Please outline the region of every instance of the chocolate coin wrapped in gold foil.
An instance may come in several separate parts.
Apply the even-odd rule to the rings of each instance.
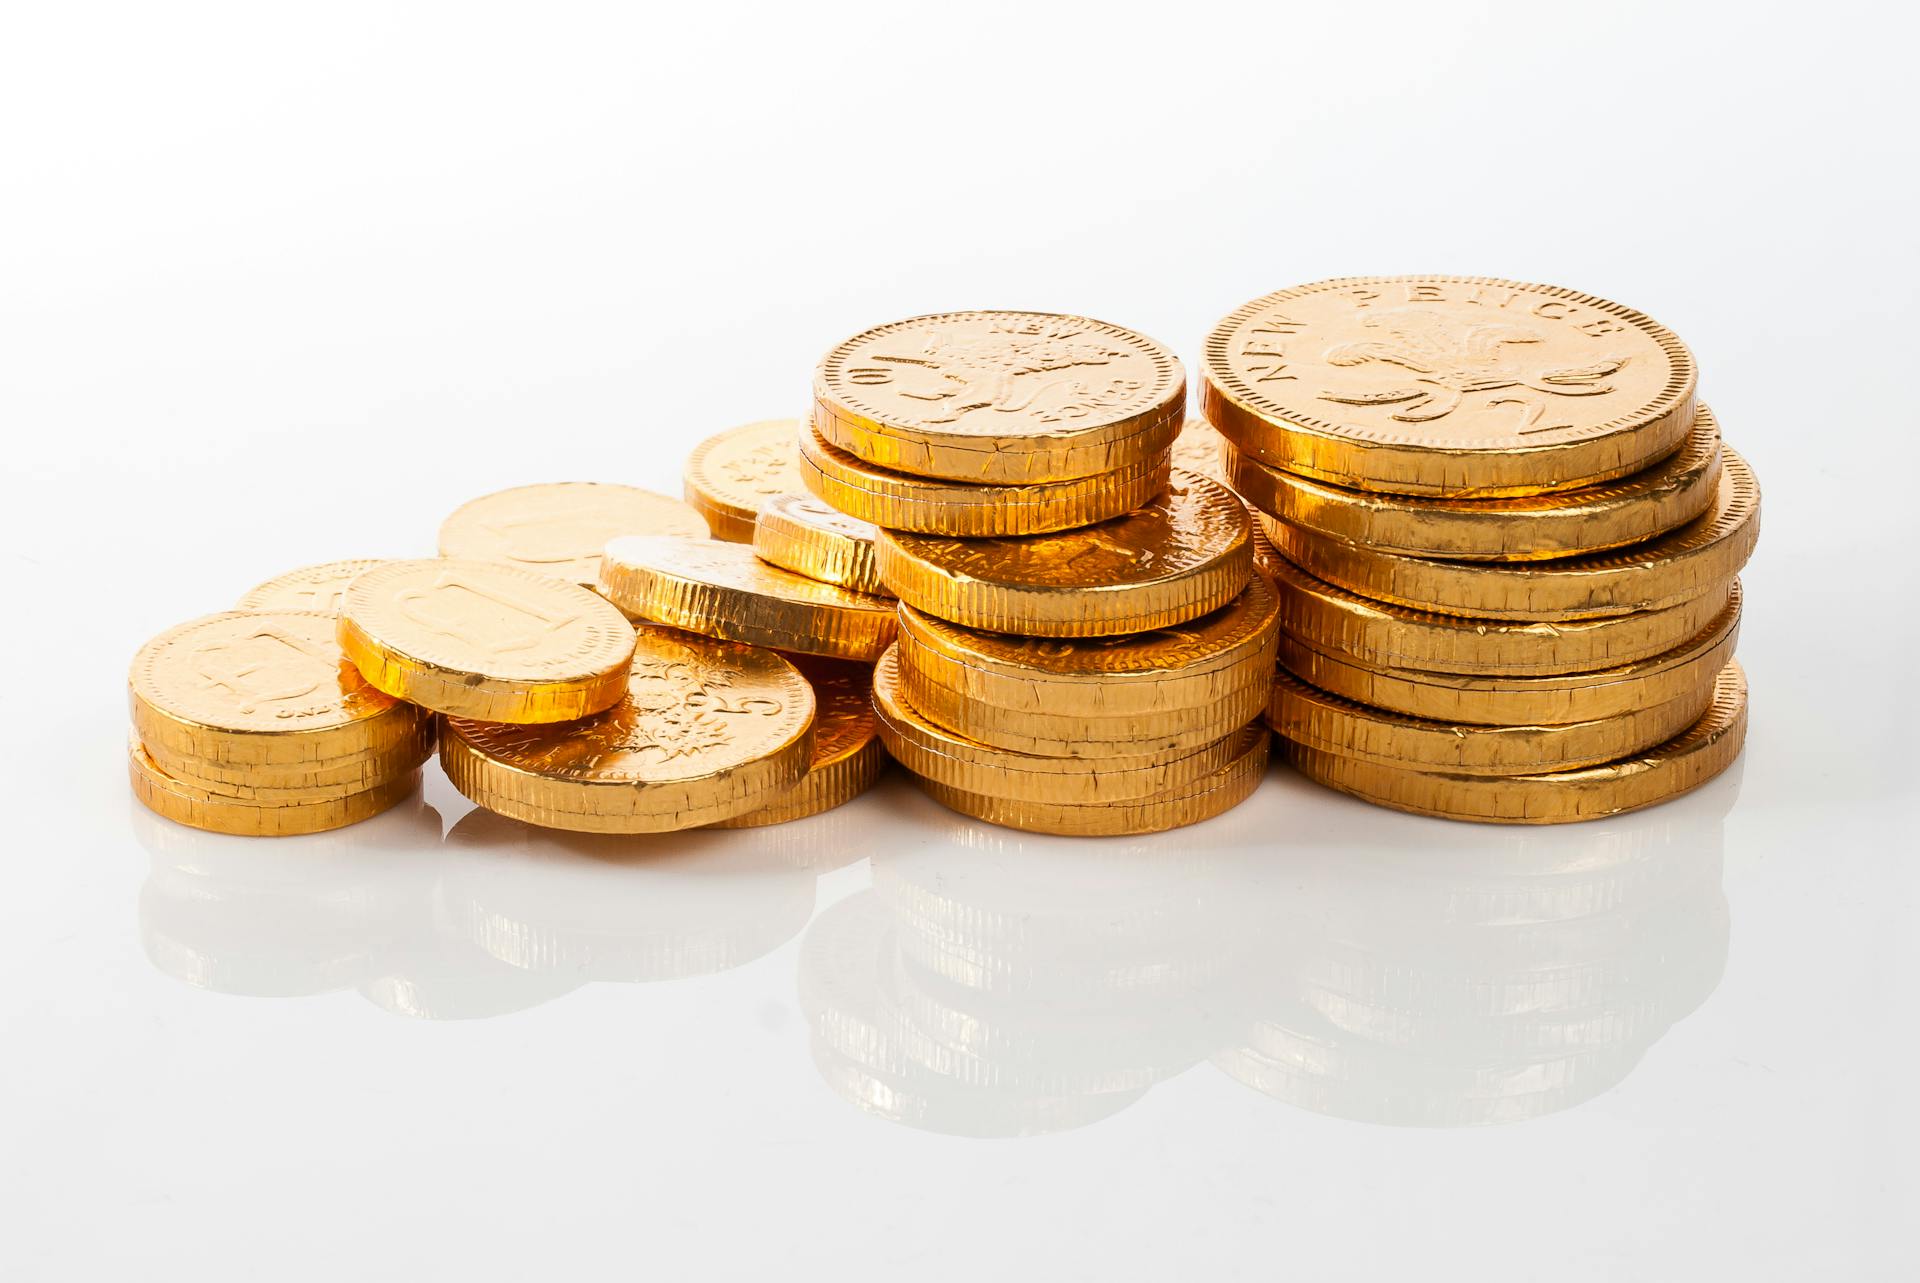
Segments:
[[[321,610],[227,611],[182,624],[150,640],[135,656],[128,679],[133,730],[164,771],[171,766],[216,772],[228,768],[245,777],[256,768],[286,769],[295,783],[303,771],[389,755],[395,764],[431,745],[429,716],[373,688],[349,662],[335,638],[335,616]]]
[[[1281,670],[1266,720],[1277,735],[1318,751],[1393,767],[1477,775],[1537,774],[1582,768],[1623,758],[1674,737],[1701,717],[1712,700],[1712,686],[1660,703],[1631,709],[1611,716],[1561,724],[1493,726],[1436,721],[1372,708],[1314,688]]]
[[[1639,543],[1698,517],[1715,500],[1722,468],[1719,430],[1708,409],[1700,404],[1690,436],[1679,451],[1647,469],[1605,485],[1506,499],[1440,499],[1353,490],[1274,469],[1228,447],[1228,482],[1252,505],[1286,523],[1347,544],[1413,557],[1467,560],[1527,561],[1574,556]]]
[[[930,778],[916,776],[916,783],[932,798],[951,809],[986,822],[1031,832],[1071,836],[1109,836],[1158,832],[1197,823],[1224,813],[1249,797],[1267,768],[1271,739],[1263,727],[1252,726],[1240,733],[1235,755],[1226,766],[1198,780],[1144,798],[1100,803],[1029,801],[959,789]]]
[[[1059,757],[1022,753],[986,745],[950,730],[925,717],[905,698],[897,649],[884,655],[874,671],[873,695],[887,752],[914,774],[969,793],[996,794],[1017,801],[1092,804],[1135,800],[1184,788],[1228,765],[1238,753],[1238,732],[1201,745],[1136,756]]]
[[[1267,678],[1278,637],[1278,595],[1267,581],[1254,576],[1232,602],[1209,614],[1162,630],[1097,639],[1044,639],[970,630],[904,606],[899,611],[901,663],[933,681],[990,705],[1024,711],[1100,716],[1136,714],[1210,705],[1224,693]]]
[[[397,804],[416,790],[420,781],[418,769],[411,769],[374,787],[343,795],[310,799],[266,801],[236,797],[190,784],[166,773],[135,739],[128,746],[129,779],[134,793],[141,803],[166,819],[195,828],[241,836],[294,836],[336,829],[367,819]]]
[[[448,718],[442,743],[442,763],[453,786],[482,807],[528,823],[587,832],[660,832],[720,822],[755,809],[800,783],[812,759],[815,706],[813,691],[792,663],[765,649],[643,625],[638,630],[624,699],[607,712],[564,724],[530,727]]]
[[[751,543],[756,555],[778,567],[812,579],[871,595],[889,595],[880,581],[875,563],[874,542],[878,532],[872,524],[847,515],[810,495],[792,494],[772,497],[759,510]]]
[[[896,628],[895,604],[889,599],[860,594],[785,571],[756,557],[750,548],[731,543],[658,537],[617,538],[606,546],[601,569],[601,591],[622,609],[640,618],[706,635],[798,652],[871,662],[892,642]]]
[[[1671,332],[1634,309],[1559,287],[1475,277],[1412,276],[1331,279],[1276,292],[1242,306],[1217,324],[1206,341],[1202,400],[1205,416],[1245,453],[1282,470],[1353,488],[1454,497],[1524,495],[1597,484],[1648,468],[1680,446],[1693,422],[1696,370],[1691,354]]]
[[[1719,676],[1711,705],[1700,720],[1672,740],[1624,760],[1572,771],[1516,776],[1484,776],[1391,767],[1289,743],[1285,753],[1295,767],[1310,779],[1380,805],[1437,817],[1498,823],[1543,824],[1573,822],[1610,816],[1663,802],[1699,786],[1720,773],[1737,758],[1747,729],[1747,685],[1740,666],[1733,662]]]
[[[1262,524],[1281,552],[1317,577],[1379,601],[1481,619],[1569,620],[1670,608],[1719,589],[1744,567],[1758,539],[1760,510],[1759,491],[1751,470],[1738,454],[1726,448],[1714,506],[1699,517],[1654,539],[1610,552],[1550,561],[1504,563],[1448,561],[1409,557],[1339,542],[1261,515]]]
[[[1249,518],[1241,502],[1220,483],[1178,472],[1166,493],[1125,515],[1085,529],[1048,535],[967,540],[883,530],[876,546],[881,577],[900,599],[923,612],[970,628],[1045,637],[1096,637],[1163,629],[1217,609],[1241,592],[1251,574],[1252,550]]]
[[[812,756],[808,771],[795,786],[766,805],[711,827],[743,828],[773,825],[814,816],[848,802],[874,784],[889,760],[880,738],[873,698],[873,666],[806,655],[789,656],[813,689],[816,706]]]
[[[340,647],[374,687],[438,712],[500,722],[533,723],[569,720],[607,708],[620,699],[633,646],[632,626],[611,604],[580,586],[501,563],[453,559],[387,562],[356,577],[346,590],[337,626]]]
[[[922,316],[870,329],[836,346],[822,361],[815,376],[813,423],[827,443],[866,462],[896,472],[982,484],[1022,484],[1090,477],[1149,460],[1165,452],[1180,427],[1185,401],[1185,370],[1169,350],[1140,334],[1086,317],[1017,311],[973,311]]]
[[[290,571],[259,584],[242,596],[236,606],[243,610],[315,610],[330,614],[337,613],[346,585],[361,572],[382,563],[379,559],[353,559],[317,564]]]
[[[1323,653],[1283,633],[1278,651],[1281,665],[1313,686],[1377,708],[1436,721],[1500,726],[1551,725],[1615,717],[1690,695],[1706,698],[1720,672],[1732,658],[1739,631],[1740,594],[1737,580],[1727,606],[1699,634],[1662,655],[1610,668],[1553,675],[1501,676],[1443,673],[1367,665],[1350,656]]]
[[[756,515],[761,505],[774,496],[803,491],[798,469],[797,437],[803,425],[797,419],[777,419],[749,423],[717,434],[701,442],[688,458],[683,477],[685,500],[707,520],[713,538],[746,544],[752,540]]]
[[[1169,466],[1164,452],[1090,478],[1020,484],[960,482],[919,477],[884,469],[832,447],[813,429],[801,438],[801,479],[806,488],[834,509],[884,528],[961,537],[1016,536],[1078,528],[1123,514],[1151,500],[1165,487]]]
[[[497,561],[592,588],[596,585],[600,552],[609,539],[624,535],[662,534],[704,538],[710,533],[704,516],[683,502],[636,487],[594,482],[565,482],[523,486],[492,493],[464,504],[441,524],[438,541],[442,557]]]

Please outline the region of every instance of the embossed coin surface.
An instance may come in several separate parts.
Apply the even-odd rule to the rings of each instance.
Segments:
[[[731,543],[663,537],[626,537],[608,543],[601,568],[601,589],[608,599],[636,617],[706,635],[798,652],[871,662],[892,642],[897,624],[893,600],[854,592],[783,570],[758,558],[750,548]]]
[[[275,577],[249,590],[236,604],[242,610],[314,610],[336,614],[346,585],[361,572],[381,563],[378,558],[336,561],[303,567]]]
[[[592,588],[596,583],[600,553],[608,539],[624,535],[659,534],[705,537],[710,533],[705,518],[686,503],[636,487],[592,482],[565,482],[516,487],[482,496],[460,507],[442,523],[437,541],[442,557],[497,561]]]
[[[1136,332],[1085,317],[1017,311],[970,311],[923,316],[870,329],[838,345],[821,361],[814,382],[814,425],[830,444],[870,463],[908,474],[981,483],[1025,483],[1095,476],[1163,453],[1179,429],[1185,402],[1185,370],[1168,349]]]
[[[1548,561],[1502,563],[1435,560],[1364,548],[1310,532],[1261,514],[1260,521],[1279,550],[1318,577],[1374,599],[1426,610],[1487,619],[1553,621],[1665,609],[1719,590],[1745,565],[1758,540],[1761,502],[1757,482],[1744,460],[1731,449],[1723,449],[1723,465],[1711,506],[1698,517],[1655,538],[1608,552]]]
[[[872,524],[843,513],[810,495],[779,495],[765,502],[757,515],[752,541],[755,554],[776,566],[813,579],[872,595],[888,595],[877,574],[873,546],[877,531]]]
[[[364,573],[349,584],[338,621],[339,646],[372,684],[394,696],[449,715],[518,723],[564,721],[608,708],[621,697],[633,648],[633,628],[614,606],[584,587],[502,563],[459,559],[391,561]]]
[[[1574,822],[1618,814],[1663,802],[1704,784],[1729,766],[1739,754],[1747,728],[1747,682],[1739,665],[1731,662],[1718,678],[1711,705],[1700,720],[1672,740],[1625,760],[1572,771],[1516,776],[1484,776],[1397,768],[1288,743],[1286,756],[1301,773],[1318,782],[1383,806],[1438,817],[1496,823],[1541,824]]]
[[[705,517],[714,538],[739,543],[751,543],[757,511],[771,497],[804,491],[798,470],[798,436],[803,426],[798,419],[775,419],[746,424],[717,434],[701,442],[688,457],[683,476],[685,500]]]
[[[1228,447],[1228,481],[1249,503],[1284,522],[1348,544],[1416,557],[1466,560],[1527,561],[1568,557],[1640,543],[1699,516],[1714,501],[1722,471],[1721,434],[1705,404],[1698,405],[1693,429],[1681,450],[1647,469],[1607,485],[1505,499],[1444,499],[1348,489],[1275,469]]]
[[[888,759],[880,738],[873,698],[873,666],[806,655],[790,656],[812,688],[816,704],[812,757],[806,775],[794,787],[767,805],[712,826],[719,828],[745,828],[778,824],[816,815],[850,801],[877,780]]]
[[[1174,473],[1168,492],[1127,514],[1093,526],[1058,534],[990,539],[954,539],[883,530],[877,548],[881,577],[900,599],[925,613],[972,628],[1031,636],[1103,637],[1169,627],[1220,607],[1240,593],[1252,571],[1250,520],[1240,500],[1219,483],[1188,473]]]
[[[442,762],[453,785],[482,807],[528,823],[587,832],[657,832],[715,823],[744,813],[791,789],[806,773],[812,756],[815,697],[796,666],[770,650],[644,625],[636,630],[636,644],[623,698],[611,709],[592,717],[553,726],[514,726],[450,717],[443,737]]]
[[[1278,595],[1269,582],[1254,575],[1237,598],[1214,612],[1166,629],[1095,639],[1042,639],[967,629],[903,605],[900,611],[900,663],[984,703],[1015,710],[1106,716],[1150,713],[1211,704],[1224,694],[1259,678],[1271,665],[1278,638]]]
[[[1243,451],[1272,466],[1341,485],[1403,493],[1466,497],[1528,494],[1600,483],[1645,468],[1680,446],[1692,422],[1697,371],[1690,353],[1671,332],[1634,309],[1558,287],[1472,277],[1402,276],[1327,280],[1254,299],[1219,322],[1206,340],[1202,406],[1208,419]]]
[[[136,735],[162,761],[181,760],[239,767],[301,767],[387,753],[405,753],[421,739],[423,714],[371,686],[349,662],[335,638],[335,617],[319,610],[228,611],[182,624],[153,638],[136,654],[129,673],[130,708]]]

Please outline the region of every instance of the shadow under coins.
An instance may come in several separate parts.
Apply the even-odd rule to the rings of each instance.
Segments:
[[[863,1110],[920,1129],[965,1136],[1028,1136],[1082,1126],[1123,1110],[1153,1086],[1205,1061],[1264,1095],[1325,1115],[1383,1124],[1457,1126],[1524,1121],[1571,1107],[1620,1083],[1652,1044],[1714,992],[1728,956],[1728,912],[1722,889],[1722,822],[1738,790],[1738,767],[1692,796],[1667,806],[1590,824],[1536,829],[1470,825],[1403,815],[1332,795],[1283,770],[1245,805],[1199,827],[1150,837],[1093,841],[1032,836],[969,821],[920,798],[905,818],[940,836],[910,852],[873,855],[873,887],[821,912],[803,938],[798,985],[817,1067],[830,1088]]]
[[[440,817],[418,796],[381,816],[332,833],[268,840],[213,835],[174,824],[132,804],[132,824],[152,863],[137,904],[142,944],[155,969],[194,986],[230,994],[292,998],[350,988],[392,1014],[428,1019],[480,1019],[530,1009],[592,981],[643,982],[704,975],[742,965],[792,940],[813,913],[819,874],[865,858],[860,831],[842,811],[767,829],[607,837],[539,829],[474,809],[442,837]]]

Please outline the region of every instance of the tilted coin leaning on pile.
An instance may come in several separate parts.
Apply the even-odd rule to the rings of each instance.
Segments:
[[[855,798],[895,759],[941,805],[995,825],[1065,835],[1143,834],[1206,820],[1246,800],[1266,773],[1271,742],[1307,778],[1387,807],[1462,820],[1543,824],[1597,818],[1665,801],[1712,778],[1737,756],[1746,732],[1747,684],[1735,659],[1742,569],[1758,538],[1758,484],[1697,395],[1693,357],[1673,334],[1637,311],[1565,289],[1482,278],[1409,276],[1328,280],[1259,297],[1220,321],[1206,339],[1196,414],[1181,361],[1147,336],[1085,317],[1014,311],[953,312],[882,325],[840,342],[817,367],[807,418],[757,422],[709,437],[687,460],[684,502],[624,485],[576,482],[522,486],[473,500],[445,519],[435,559],[335,561],[293,571],[147,643],[131,671],[130,779],[141,802],[184,825],[257,836],[315,832],[373,816],[410,794],[435,746],[450,782],[479,806],[530,824],[606,834],[782,824]]]

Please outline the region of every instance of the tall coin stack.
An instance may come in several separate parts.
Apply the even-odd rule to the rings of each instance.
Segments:
[[[1694,359],[1674,334],[1637,311],[1566,289],[1483,278],[1411,276],[1331,280],[1280,291],[1244,305],[1215,326],[1206,343],[1202,404],[1228,442],[1227,474],[1279,551],[1267,564],[1282,599],[1280,667],[1268,717],[1296,768],[1321,783],[1394,808],[1461,819],[1541,824],[1594,818],[1660,802],[1710,779],[1737,756],[1746,729],[1746,678],[1731,657],[1740,617],[1739,573],[1757,541],[1759,498],[1754,476],[1697,397]]]
[[[899,641],[878,663],[873,688],[885,743],[931,796],[959,812],[1019,829],[1087,835],[1157,831],[1213,816],[1247,797],[1266,766],[1267,735],[1250,724],[1266,701],[1277,622],[1278,597],[1251,573],[1253,545],[1245,507],[1217,481],[1170,469],[1168,454],[1184,418],[1185,377],[1177,358],[1146,336],[1087,318],[1031,312],[963,312],[921,317],[864,331],[831,350],[816,372],[812,421],[800,430],[800,469],[805,486],[837,511],[875,525],[878,579],[898,597]]]

